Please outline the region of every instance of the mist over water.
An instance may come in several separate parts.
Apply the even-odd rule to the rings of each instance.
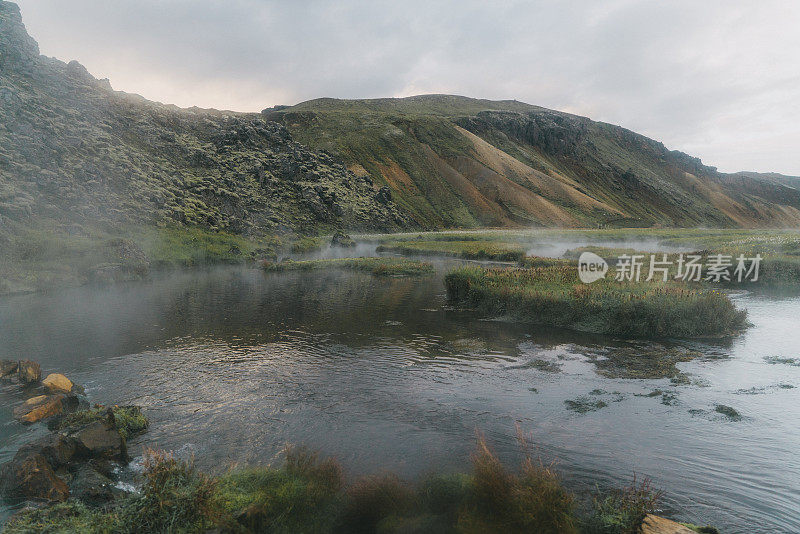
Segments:
[[[560,330],[492,321],[449,308],[441,278],[450,260],[438,263],[435,277],[378,279],[364,273],[337,271],[270,273],[239,266],[161,274],[147,281],[104,288],[90,287],[0,299],[0,358],[28,358],[42,362],[44,372],[61,371],[85,386],[92,402],[144,405],[151,420],[151,431],[130,443],[133,456],[146,446],[193,454],[199,467],[218,473],[233,464],[264,464],[275,460],[286,443],[302,443],[339,458],[352,476],[389,469],[411,479],[433,470],[464,470],[479,429],[506,461],[520,460],[514,424],[531,433],[537,450],[547,462],[554,459],[568,486],[583,496],[597,484],[607,487],[629,483],[635,471],[666,491],[665,510],[683,520],[713,524],[730,533],[752,532],[752,525],[774,532],[800,532],[800,459],[796,453],[800,435],[800,367],[771,363],[764,358],[800,358],[799,298],[736,293],[736,304],[749,310],[753,327],[730,343],[677,343],[704,356],[678,365],[691,382],[675,387],[667,379],[633,380],[600,377],[590,356],[606,350],[662,348],[676,344],[630,342]],[[9,459],[20,445],[44,432],[39,426],[23,427],[10,419],[13,406],[23,400],[15,386],[0,386],[0,463]],[[564,402],[581,396],[602,399],[609,406],[583,415],[566,409]],[[717,404],[733,406],[744,418],[733,422],[713,410]],[[660,396],[644,397],[657,388],[676,394],[673,405],[662,404]],[[368,248],[349,250],[350,255],[371,254]],[[542,370],[541,361],[551,362],[551,370]]]

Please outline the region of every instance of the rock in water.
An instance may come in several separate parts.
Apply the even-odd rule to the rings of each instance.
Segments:
[[[120,434],[114,419],[113,412],[109,411],[108,417],[103,420],[91,423],[78,430],[71,436],[77,440],[80,452],[88,456],[94,458],[100,458],[115,459],[123,461],[127,459],[127,451],[125,441]]]
[[[115,489],[112,480],[99,472],[90,464],[84,464],[79,467],[70,483],[71,493],[72,497],[77,499],[92,506],[100,506],[113,500],[115,496]]]
[[[42,455],[53,469],[57,469],[69,466],[76,454],[77,450],[77,443],[75,439],[59,433],[52,433],[43,437],[21,447],[16,456],[31,456],[37,454]]]
[[[24,360],[18,362],[18,378],[22,384],[32,384],[40,381],[41,377],[41,368],[39,364],[31,361]]]
[[[20,422],[29,424],[37,422],[43,419],[57,415],[63,411],[63,395],[41,395],[27,400],[27,401],[13,410],[14,417]]]
[[[54,373],[47,376],[41,383],[52,392],[57,393],[71,393],[74,385],[67,377],[62,374]]]
[[[17,372],[18,365],[17,361],[3,360],[0,363],[0,378],[3,378],[12,375]]]
[[[69,489],[65,482],[58,477],[43,455],[37,454],[22,455],[17,454],[12,461],[4,465],[0,471],[0,493],[9,497],[54,501],[66,501],[69,497]]]

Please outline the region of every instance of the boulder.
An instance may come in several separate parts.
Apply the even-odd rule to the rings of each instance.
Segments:
[[[126,443],[118,431],[112,411],[110,409],[107,417],[100,421],[96,421],[85,426],[76,431],[70,436],[78,442],[79,453],[94,458],[118,459],[123,461],[127,459]]]
[[[41,378],[41,368],[38,363],[26,360],[18,361],[18,369],[17,369],[19,381],[25,385],[39,382]]]
[[[68,393],[72,392],[74,385],[67,377],[62,374],[54,373],[49,375],[42,381],[42,385],[48,388],[51,392],[58,393]]]
[[[676,522],[657,516],[648,513],[643,522],[640,532],[642,534],[697,534],[687,527]]]
[[[25,445],[20,448],[17,455],[22,456],[30,456],[38,454],[44,457],[52,468],[57,469],[68,466],[75,456],[77,452],[78,445],[75,439],[60,433],[51,433],[39,439]]]
[[[0,360],[0,378],[4,378],[12,375],[17,372],[18,362],[14,361],[6,360]]]
[[[8,497],[34,500],[42,500],[63,502],[69,498],[69,489],[66,483],[57,476],[43,455],[39,454],[18,454],[0,469],[0,493]]]
[[[91,506],[99,506],[112,501],[119,492],[114,486],[113,481],[109,478],[95,469],[91,463],[87,463],[80,466],[74,475],[69,485],[71,496]]]
[[[28,399],[25,403],[13,409],[13,416],[21,423],[30,424],[40,421],[43,419],[57,415],[61,413],[63,409],[63,395],[42,395]]]

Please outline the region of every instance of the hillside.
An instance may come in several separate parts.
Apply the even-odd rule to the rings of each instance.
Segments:
[[[0,220],[25,224],[47,220],[60,224],[102,224],[110,228],[133,224],[152,225],[179,224],[248,235],[264,235],[288,229],[314,231],[339,227],[390,230],[405,227],[406,219],[368,178],[354,176],[336,159],[295,142],[285,128],[256,114],[237,114],[160,105],[135,96],[113,91],[107,80],[96,80],[78,62],[65,63],[39,55],[37,43],[26,33],[16,4],[0,1]]]
[[[390,189],[397,204],[422,226],[653,226],[714,226],[727,227],[796,226],[800,221],[800,193],[795,182],[754,175],[726,175],[687,155],[623,128],[515,101],[488,101],[448,95],[425,95],[399,99],[353,100],[317,99],[287,108],[264,109],[265,118],[283,123],[300,142],[341,155],[355,174],[369,175]]]
[[[77,62],[66,63],[40,55],[37,43],[27,34],[17,5],[0,0],[0,292],[24,291],[95,278],[122,278],[144,271],[148,265],[237,260],[271,253],[281,235],[285,243],[295,236],[344,230],[387,231],[439,228],[649,226],[780,227],[800,225],[800,186],[796,178],[751,173],[723,174],[693,158],[623,128],[515,101],[488,101],[448,95],[425,95],[400,99],[352,100],[318,99],[291,107],[279,106],[255,114],[178,108],[113,90],[108,80],[95,79]]]

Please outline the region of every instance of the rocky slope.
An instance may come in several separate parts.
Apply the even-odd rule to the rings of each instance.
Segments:
[[[0,224],[40,222],[43,218],[60,224],[99,223],[112,227],[130,224],[159,225],[175,223],[245,234],[271,234],[282,229],[313,230],[338,227],[391,230],[407,226],[406,217],[394,206],[387,191],[382,191],[366,176],[355,176],[336,158],[297,143],[282,125],[264,120],[263,116],[178,108],[149,102],[139,97],[113,91],[107,80],[96,80],[78,62],[65,63],[40,56],[37,44],[24,29],[17,5],[0,0]]]
[[[591,226],[595,225],[652,226],[796,226],[800,221],[800,193],[797,182],[750,174],[724,174],[694,158],[623,128],[514,101],[488,101],[448,95],[424,95],[400,99],[354,100],[317,99],[288,108],[263,110],[266,117],[284,123],[298,140],[341,155],[355,173],[367,173],[390,188],[396,201],[418,224],[440,226]]]
[[[312,233],[340,228],[355,230],[497,226],[784,226],[800,224],[800,193],[795,182],[754,175],[724,175],[697,160],[622,128],[514,101],[497,102],[442,95],[362,101],[323,99],[255,114],[176,108],[113,90],[107,80],[96,80],[78,62],[65,63],[41,56],[35,41],[26,32],[17,5],[0,0],[0,244],[9,245],[20,230],[36,226],[68,235],[84,232],[87,225],[112,236],[127,227],[192,227],[247,236],[262,236],[285,232]]]

